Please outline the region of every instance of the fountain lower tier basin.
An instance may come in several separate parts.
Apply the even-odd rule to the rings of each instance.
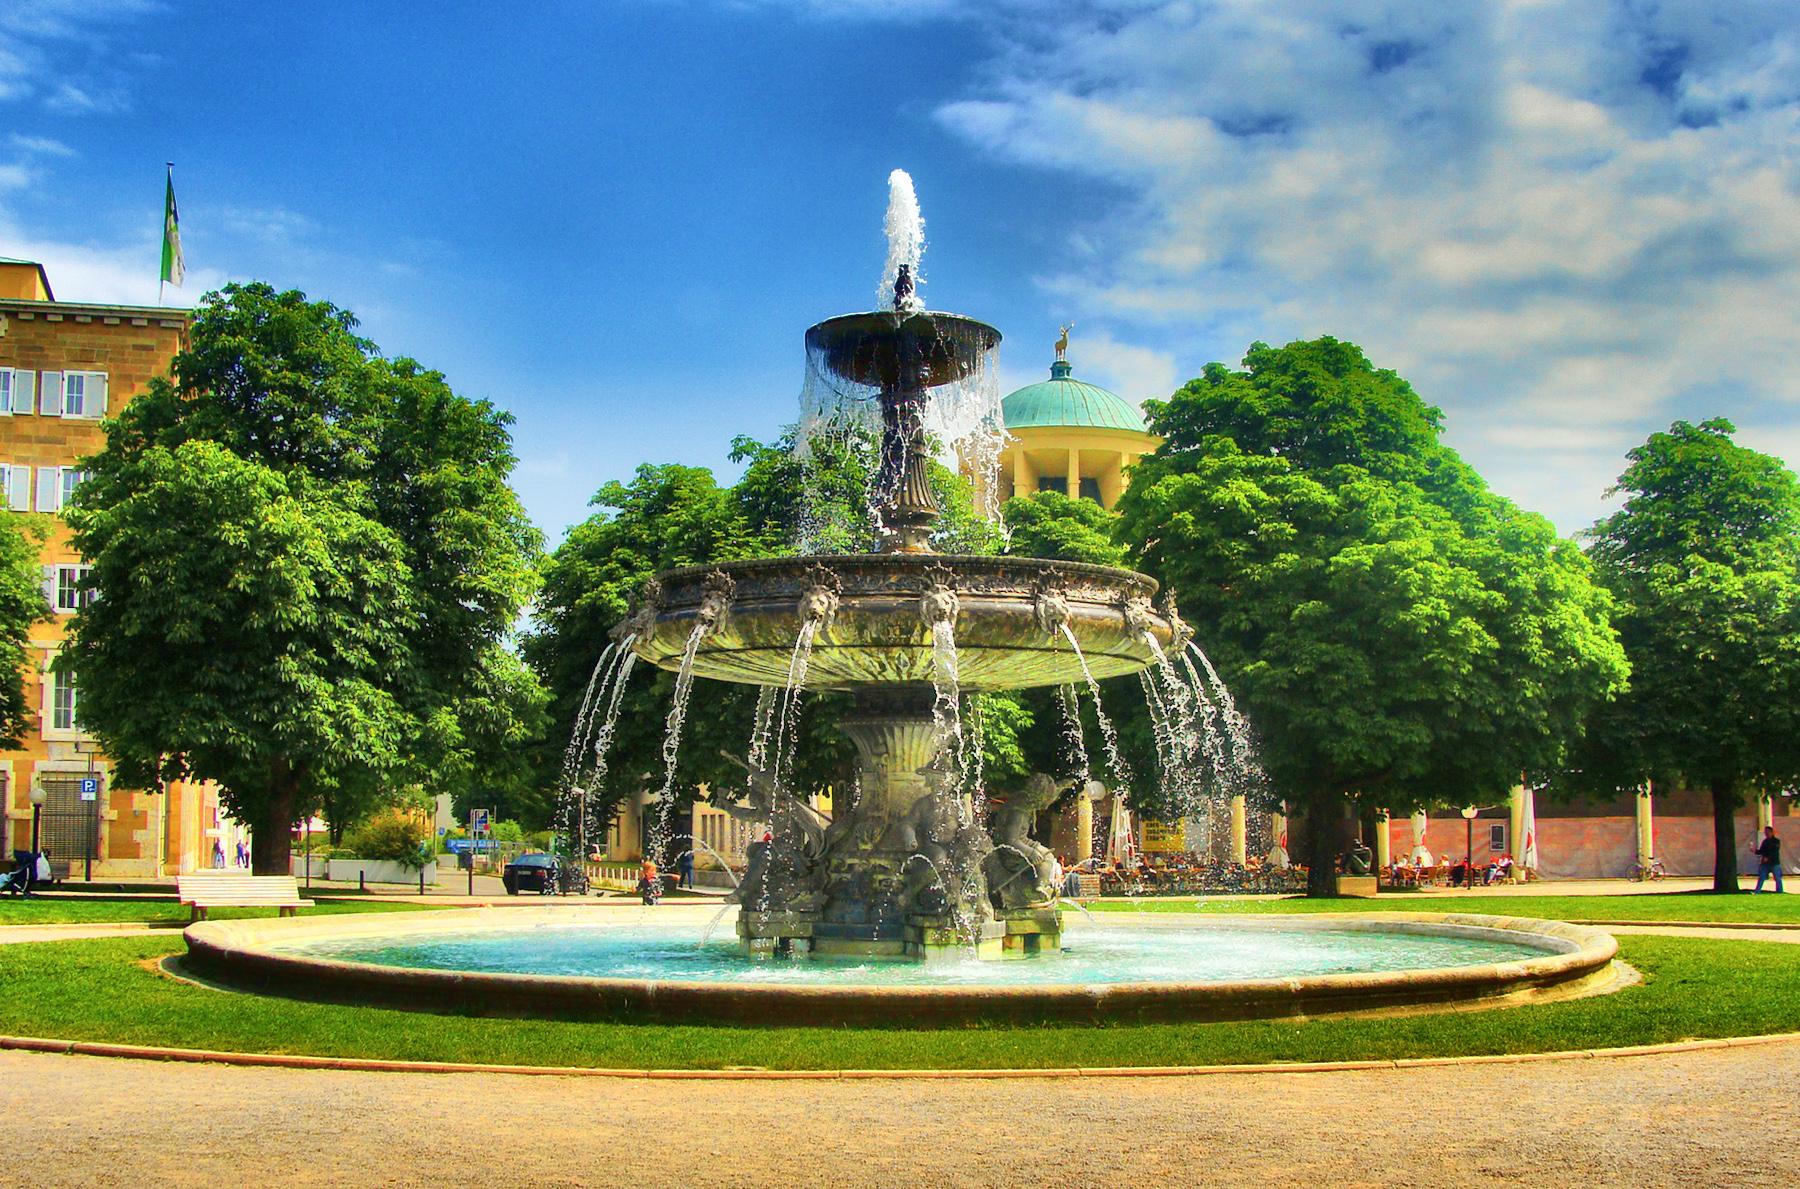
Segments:
[[[679,669],[697,623],[706,615],[719,615],[697,642],[692,671],[703,678],[782,687],[789,679],[795,646],[809,613],[829,602],[835,609],[818,623],[805,681],[810,690],[846,690],[873,685],[930,685],[934,676],[933,631],[920,606],[929,590],[954,593],[954,646],[961,689],[998,690],[1083,682],[1082,658],[1097,680],[1137,672],[1155,660],[1146,632],[1167,650],[1175,637],[1170,621],[1149,606],[1158,584],[1147,576],[1116,568],[1037,559],[947,555],[874,554],[754,560],[672,570],[659,575],[653,601],[626,625],[638,635],[634,647],[640,657],[663,668]],[[1082,650],[1079,656],[1057,625],[1065,619]]]
[[[1614,939],[1603,931],[1556,922],[1481,915],[1416,913],[1198,918],[1170,914],[1112,915],[1066,928],[1060,950],[1008,962],[940,961],[926,964],[845,958],[761,959],[743,956],[711,907],[493,909],[418,914],[205,922],[188,927],[186,968],[235,988],[294,996],[493,1016],[834,1025],[926,1026],[988,1020],[1041,1021],[1229,1020],[1422,1007],[1494,1006],[1599,993],[1621,986]]]

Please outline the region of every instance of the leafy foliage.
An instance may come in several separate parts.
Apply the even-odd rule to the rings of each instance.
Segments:
[[[0,745],[18,748],[33,718],[24,693],[23,675],[29,662],[29,628],[45,617],[46,607],[38,562],[43,530],[38,518],[12,515],[0,527],[0,668],[8,677],[0,682]]]
[[[1602,787],[1627,787],[1650,779],[1683,781],[1710,789],[1715,815],[1715,890],[1737,890],[1737,858],[1731,818],[1747,787],[1782,788],[1800,780],[1800,481],[1778,460],[1735,443],[1730,421],[1710,420],[1697,425],[1680,421],[1629,453],[1629,465],[1612,492],[1626,495],[1625,505],[1590,531],[1598,574],[1617,600],[1616,621],[1634,671],[1628,695],[1598,714],[1583,776]]]
[[[1627,667],[1587,559],[1544,520],[1495,495],[1438,437],[1442,419],[1397,374],[1373,368],[1357,347],[1327,338],[1278,348],[1253,344],[1241,372],[1214,364],[1149,415],[1165,445],[1141,461],[1120,506],[1125,537],[1145,569],[1180,591],[1183,610],[1260,732],[1265,766],[1281,796],[1310,811],[1315,893],[1323,890],[1345,797],[1355,793],[1398,813],[1449,796],[1468,802],[1498,797],[1525,774],[1559,767],[1589,708],[1620,690]]]
[[[254,823],[257,870],[285,870],[289,823],[324,802],[340,820],[353,819],[401,783],[454,792],[501,777],[535,726],[542,695],[533,677],[507,652],[510,627],[535,587],[538,538],[507,482],[514,461],[504,413],[454,394],[441,374],[377,354],[346,311],[259,283],[208,294],[171,372],[120,411],[67,516],[100,598],[78,618],[64,659],[83,675],[83,718],[119,760],[123,776],[145,782],[185,775],[220,781],[232,813]]]
[[[413,869],[422,868],[431,854],[432,832],[428,822],[395,806],[377,812],[359,823],[346,837],[347,846],[358,858],[399,862]]]
[[[1126,565],[1126,550],[1116,539],[1118,516],[1092,500],[1072,498],[1060,492],[1044,491],[1009,499],[1001,510],[1011,536],[1006,552],[1016,555],[1115,566]]]

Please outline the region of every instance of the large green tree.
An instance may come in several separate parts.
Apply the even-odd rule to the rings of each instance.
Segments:
[[[1680,421],[1629,453],[1629,464],[1611,493],[1625,495],[1624,506],[1591,529],[1591,554],[1618,607],[1614,617],[1632,665],[1631,687],[1623,698],[1597,715],[1584,774],[1597,783],[1625,788],[1649,779],[1684,782],[1710,790],[1715,838],[1714,889],[1738,891],[1738,860],[1733,818],[1750,788],[1787,788],[1800,778],[1800,480],[1779,460],[1735,443],[1731,422],[1715,419],[1696,425]]]
[[[456,793],[506,776],[539,720],[542,689],[509,651],[509,631],[535,588],[539,541],[508,482],[514,461],[505,413],[454,393],[441,374],[378,353],[346,311],[256,282],[207,295],[172,369],[119,412],[68,513],[77,546],[92,564],[97,600],[78,617],[62,660],[80,675],[82,719],[119,761],[122,779],[150,782],[185,776],[219,781],[232,814],[253,824],[255,869],[285,872],[293,821],[327,802],[338,816],[354,816],[402,785]]]
[[[1400,813],[1418,804],[1497,799],[1524,774],[1557,769],[1592,705],[1621,689],[1627,666],[1587,558],[1544,520],[1495,495],[1440,438],[1442,418],[1395,372],[1375,369],[1354,345],[1326,338],[1277,348],[1254,343],[1240,371],[1214,363],[1170,399],[1149,405],[1151,426],[1166,442],[1139,463],[1121,506],[1124,536],[1143,568],[1179,590],[1183,611],[1253,722],[1275,793],[1306,812],[1311,893],[1330,894],[1345,812],[1352,796]]]

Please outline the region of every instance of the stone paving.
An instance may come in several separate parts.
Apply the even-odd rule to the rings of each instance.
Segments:
[[[483,1184],[573,1185],[968,1186],[1090,1185],[1415,1186],[1502,1184],[1609,1186],[1787,1183],[1782,1123],[1772,1132],[1770,1071],[1800,1069],[1800,1040],[1752,1048],[1693,1051],[1642,1057],[1370,1071],[1057,1081],[909,1080],[753,1083],[580,1079],[467,1074],[421,1075],[221,1067],[0,1052],[0,1146],[21,1182],[36,1186],[441,1185],[461,1176]],[[150,1103],[158,1110],[120,1110],[119,1103]]]

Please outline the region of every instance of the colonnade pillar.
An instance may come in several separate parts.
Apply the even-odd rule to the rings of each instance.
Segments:
[[[1080,451],[1071,448],[1068,452],[1068,469],[1067,473],[1068,495],[1072,500],[1080,497]]]
[[[1524,787],[1522,783],[1510,789],[1508,797],[1509,816],[1508,851],[1517,863],[1523,860],[1525,825],[1525,806]]]
[[[1247,837],[1246,800],[1244,794],[1237,794],[1230,799],[1230,824],[1231,834],[1230,849],[1231,861],[1241,866],[1245,864],[1247,856]]]
[[[1083,862],[1093,858],[1093,833],[1094,825],[1093,802],[1082,789],[1078,791],[1076,802],[1076,843],[1074,857],[1077,862]]]
[[[1375,864],[1378,870],[1391,866],[1391,817],[1388,810],[1377,810],[1375,824],[1376,835],[1374,847]]]
[[[1646,781],[1638,790],[1636,800],[1637,854],[1639,865],[1648,866],[1654,857],[1654,828],[1652,784]]]

